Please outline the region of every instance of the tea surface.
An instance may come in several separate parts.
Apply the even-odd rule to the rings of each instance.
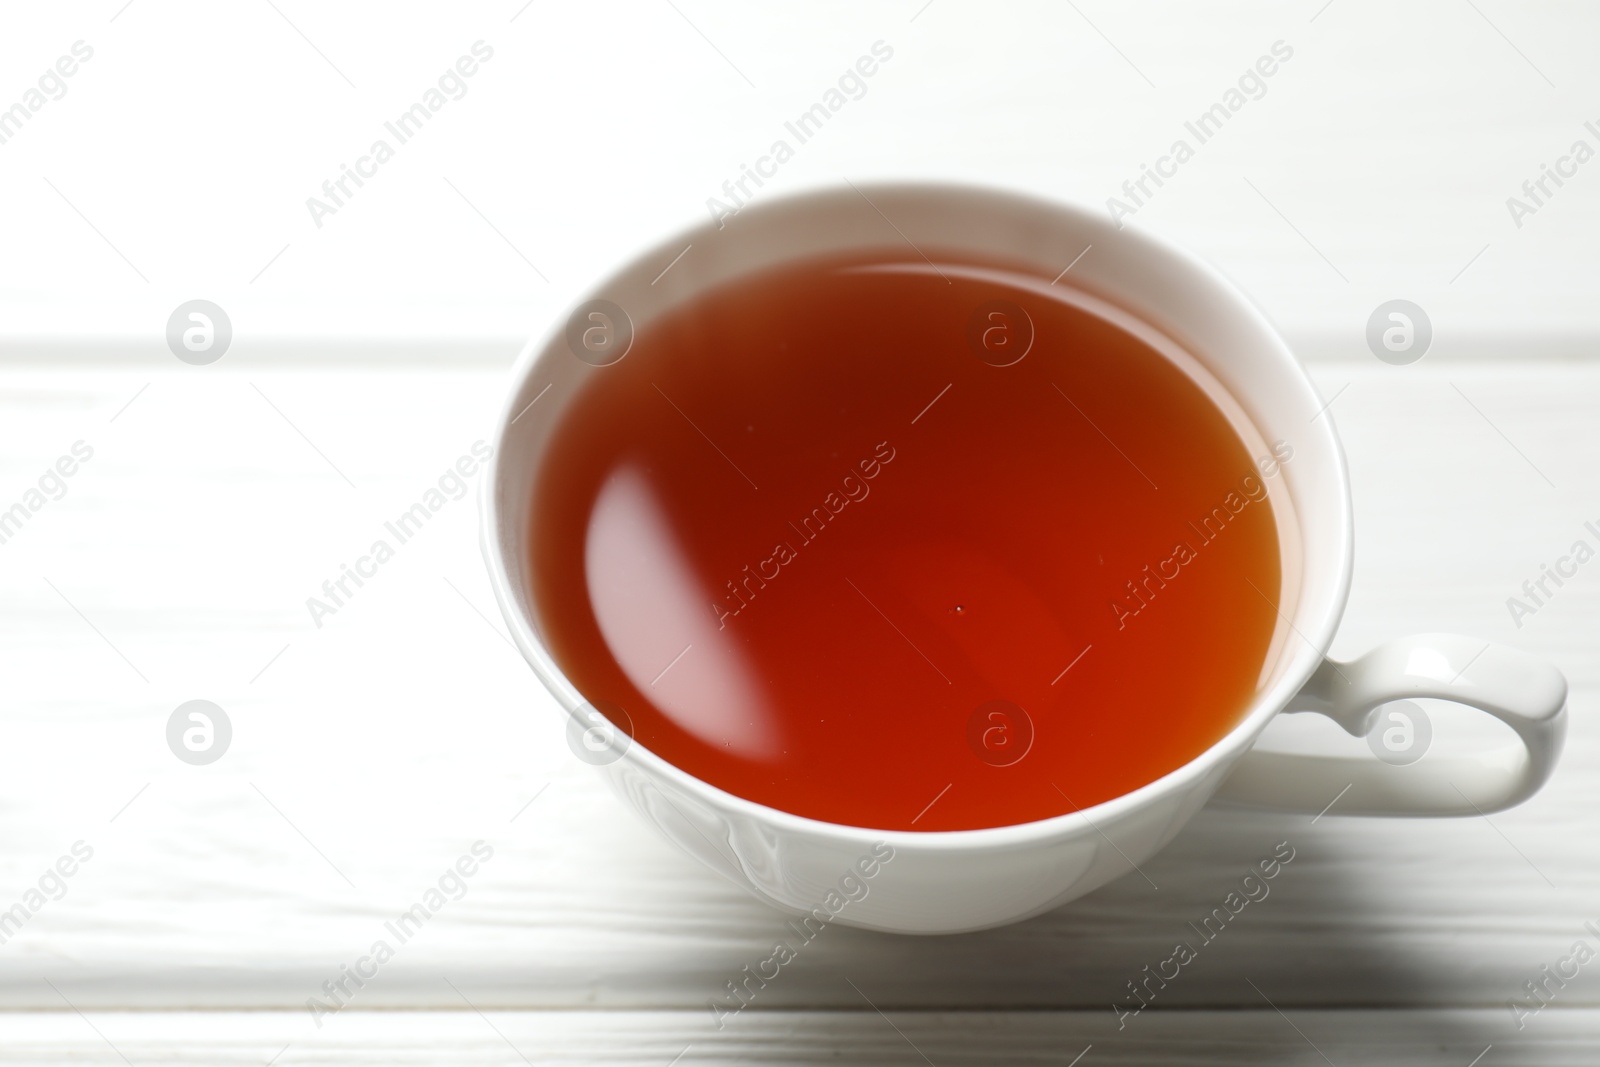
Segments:
[[[891,252],[873,258],[800,262],[719,288],[643,326],[620,362],[595,369],[560,423],[534,489],[532,596],[555,661],[590,702],[624,709],[635,743],[730,793],[802,816],[877,829],[954,830],[1017,824],[1066,813],[1131,791],[1185,764],[1228,733],[1254,697],[1276,626],[1282,564],[1269,485],[1291,449],[1253,455],[1205,389],[1147,342],[1072,302],[1063,286],[1003,269]]]

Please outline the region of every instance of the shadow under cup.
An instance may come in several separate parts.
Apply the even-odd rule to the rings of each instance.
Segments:
[[[799,835],[847,868],[878,839],[895,841],[900,872],[908,872],[907,850],[962,838],[965,848],[1013,848],[1021,842],[1073,838],[1083,822],[1070,814],[1017,825],[945,832],[884,831],[804,818],[733,795],[693,776],[630,740],[632,725],[619,707],[589,704],[554,660],[531,588],[532,489],[561,415],[605,364],[624,357],[633,337],[696,297],[756,273],[805,259],[874,253],[903,240],[911,249],[934,249],[956,258],[1014,264],[1048,280],[1072,263],[1071,292],[1080,305],[1136,336],[1187,373],[1224,414],[1250,456],[1268,456],[1286,444],[1294,457],[1262,481],[1277,525],[1282,577],[1275,627],[1254,702],[1231,731],[1197,759],[1120,797],[1086,810],[1101,830],[1127,816],[1141,852],[1165,842],[1214,790],[1231,764],[1320,664],[1342,608],[1349,578],[1350,516],[1342,454],[1314,389],[1265,317],[1211,269],[1188,255],[1093,213],[1003,193],[942,186],[903,185],[829,190],[747,208],[720,230],[709,224],[654,248],[594,289],[580,308],[598,308],[608,329],[597,357],[576,358],[570,320],[527,349],[518,363],[485,493],[485,550],[499,599],[520,649],[572,717],[569,739],[580,756],[597,765],[637,810],[687,850],[782,907],[804,904],[787,875],[764,881],[749,846],[736,844],[740,826],[766,840],[754,852],[769,852],[775,826]],[[996,901],[995,914],[1040,910],[1065,894],[1058,875],[1016,889],[1022,899]],[[1101,866],[1090,859],[1070,892],[1082,892]],[[910,929],[888,918],[874,922],[864,901],[855,922]]]

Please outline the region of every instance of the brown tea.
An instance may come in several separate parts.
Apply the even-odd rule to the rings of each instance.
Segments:
[[[1012,825],[1070,812],[1129,792],[1191,761],[1234,727],[1254,697],[1275,634],[1282,567],[1278,522],[1268,490],[1290,448],[1247,447],[1214,392],[1155,336],[1071,288],[1016,269],[908,250],[790,264],[719,287],[642,325],[620,362],[596,368],[559,423],[535,488],[531,592],[556,662],[591,703],[624,709],[634,742],[726,792],[799,815],[866,828],[941,831]]]

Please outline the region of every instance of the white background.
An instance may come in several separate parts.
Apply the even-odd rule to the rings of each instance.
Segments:
[[[1600,162],[1589,165],[1519,230],[1504,201],[1561,154],[1600,116],[1600,78],[1592,59],[1600,16],[1592,4],[1449,0],[1199,4],[815,3],[777,8],[698,2],[319,5],[108,0],[97,4],[8,6],[0,42],[0,101],[11,103],[80,38],[96,55],[0,152],[6,254],[0,264],[0,337],[112,332],[150,343],[178,302],[203,296],[231,312],[242,349],[279,335],[517,339],[644,242],[706,216],[704,203],[880,39],[895,56],[760,195],[819,182],[899,177],[979,180],[1101,206],[1281,38],[1295,55],[1139,215],[1231,272],[1293,336],[1357,342],[1370,309],[1393,296],[1414,299],[1434,317],[1443,356],[1490,329],[1535,346],[1595,329],[1600,311],[1589,295],[1600,203]],[[480,38],[495,57],[345,208],[316,228],[305,203]]]

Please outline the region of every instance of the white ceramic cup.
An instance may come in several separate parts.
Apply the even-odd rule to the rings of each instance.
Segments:
[[[857,251],[922,249],[1011,261],[1050,279],[1072,262],[1071,287],[1134,317],[1192,355],[1232,398],[1261,440],[1291,442],[1294,461],[1283,465],[1274,505],[1293,540],[1287,547],[1280,639],[1253,704],[1234,730],[1193,761],[1129,793],[1072,814],[998,828],[948,832],[878,831],[803,818],[731,795],[614,733],[601,772],[636,811],[679,847],[778,909],[868,928],[917,934],[968,931],[1009,923],[1052,909],[1128,872],[1161,849],[1212,796],[1241,804],[1316,814],[1337,800],[1336,815],[1473,815],[1504,809],[1535,793],[1553,772],[1565,735],[1566,681],[1554,667],[1497,644],[1451,634],[1424,634],[1391,640],[1352,662],[1326,658],[1347,597],[1354,552],[1348,474],[1330,414],[1286,344],[1259,310],[1210,265],[1129,225],[1118,229],[1100,212],[990,190],[942,185],[885,185],[822,190],[748,207],[721,226],[706,223],[646,251],[589,293],[624,309],[634,331],[645,331],[661,312],[729,279],[797,258]],[[483,487],[483,549],[496,596],[516,644],[580,729],[604,740],[610,727],[574,688],[546,649],[527,574],[534,479],[562,409],[615,352],[616,334],[596,334],[602,357],[576,358],[565,320],[525,350],[517,363]],[[1384,704],[1406,698],[1441,698],[1483,710],[1512,727],[1521,744],[1399,766],[1370,757],[1307,755],[1251,750],[1269,720],[1282,712],[1319,712],[1358,737],[1367,734]],[[840,884],[846,875],[870,890],[841,905]],[[691,244],[693,252],[661,274]],[[623,325],[595,318],[608,331]]]

